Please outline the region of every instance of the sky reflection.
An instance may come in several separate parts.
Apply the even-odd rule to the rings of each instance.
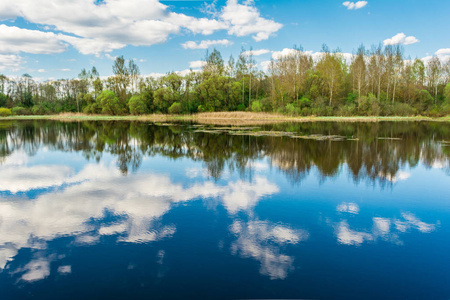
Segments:
[[[387,169],[366,172],[391,185],[387,188],[372,181],[363,186],[352,179],[351,165],[344,163],[327,180],[323,180],[324,166],[305,165],[309,171],[302,174],[301,184],[293,184],[292,177],[286,176],[299,161],[295,160],[282,164],[285,151],[254,155],[238,163],[242,157],[237,151],[228,158],[234,162],[221,166],[220,162],[204,156],[200,159],[187,156],[174,158],[160,152],[144,154],[136,171],[124,173],[116,153],[105,153],[93,162],[82,153],[36,146],[32,155],[20,146],[3,157],[0,167],[0,286],[5,285],[12,296],[15,285],[25,290],[39,282],[53,286],[78,278],[83,270],[91,270],[89,264],[96,265],[95,276],[108,273],[123,279],[140,273],[146,286],[154,286],[157,292],[164,283],[171,285],[179,280],[177,276],[210,279],[217,283],[241,276],[277,290],[276,283],[285,282],[290,289],[300,284],[304,292],[308,290],[308,278],[319,280],[324,274],[357,273],[357,266],[348,263],[344,271],[340,265],[377,251],[380,265],[388,266],[388,258],[398,255],[398,264],[405,264],[410,251],[418,253],[430,243],[441,258],[447,246],[449,211],[446,188],[450,182],[446,170],[446,160],[434,158],[426,164],[420,160],[413,164],[400,163],[394,173]],[[376,266],[366,260],[364,265],[376,273]],[[418,268],[424,267],[424,262],[419,259],[415,262]],[[111,261],[122,268],[110,270]],[[449,264],[443,263],[442,268],[450,274]],[[120,279],[111,279],[110,284]]]

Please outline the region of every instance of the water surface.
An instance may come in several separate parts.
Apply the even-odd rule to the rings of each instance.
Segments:
[[[289,299],[450,299],[450,124],[429,122],[397,123],[313,123],[266,125],[256,128],[203,127],[192,124],[153,124],[141,122],[99,122],[1,121],[0,126],[0,290],[2,299]]]

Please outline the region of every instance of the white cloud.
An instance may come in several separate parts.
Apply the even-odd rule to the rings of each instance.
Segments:
[[[298,50],[289,48],[285,48],[281,51],[274,51],[272,54],[272,58],[275,60],[277,60],[283,57],[287,57],[296,54],[297,52],[301,52]]]
[[[209,35],[219,30],[227,30],[230,35],[243,36],[252,35],[256,41],[264,40],[280,29],[282,25],[271,20],[263,18],[253,2],[248,0],[241,4],[236,0],[228,0],[219,13],[211,18],[198,18],[178,13],[171,12],[169,7],[156,0],[105,0],[100,5],[91,0],[82,0],[74,1],[64,0],[55,2],[48,0],[38,2],[33,0],[3,0],[0,6],[0,19],[13,19],[19,17],[49,30],[59,31],[59,33],[46,32],[9,27],[10,31],[20,31],[20,35],[13,35],[0,32],[0,39],[8,37],[10,42],[0,42],[0,52],[2,46],[9,54],[18,52],[43,53],[58,53],[66,50],[67,46],[63,41],[70,44],[83,54],[99,54],[123,48],[127,45],[140,46],[148,46],[166,42],[170,35],[177,34],[186,31],[195,34]],[[3,30],[9,26],[3,25]]]
[[[269,61],[262,61],[260,64],[261,66],[264,71],[268,71],[272,62],[273,61],[267,60]]]
[[[419,42],[419,41],[416,37],[412,36],[407,36],[403,33],[399,33],[392,37],[393,38],[386,39],[383,41],[384,45],[406,45],[413,44]]]
[[[259,56],[265,54],[272,52],[271,51],[267,49],[261,49],[257,50],[251,50],[243,52],[242,55],[247,56],[253,55],[254,56]]]
[[[16,54],[22,52],[37,54],[45,54],[60,53],[66,51],[67,45],[62,42],[61,41],[56,34],[49,32],[45,32],[34,30],[23,29],[13,26],[7,26],[1,23],[0,28],[0,54]]]
[[[193,41],[188,41],[182,44],[183,49],[207,49],[213,46],[218,45],[229,46],[233,44],[234,43],[227,39],[224,39],[220,40],[204,40],[199,43],[197,43]]]
[[[239,4],[237,0],[228,0],[226,5],[222,10],[220,18],[229,25],[228,33],[231,35],[242,36],[252,35],[253,39],[258,42],[259,41],[266,40],[273,34],[282,28],[283,25],[274,21],[263,18],[257,8],[253,6],[253,0],[246,0],[243,4]]]
[[[364,7],[369,3],[366,1],[360,1],[354,2],[346,1],[342,3],[342,4],[348,8],[346,9],[352,10],[356,10]]]
[[[444,48],[436,51],[435,54],[442,62],[450,61],[450,48]],[[431,60],[431,57],[430,58]]]
[[[272,57],[274,60],[278,60],[282,58],[284,58],[295,55],[295,54],[300,53],[311,56],[314,61],[316,61],[320,60],[320,59],[324,53],[322,52],[315,52],[311,50],[305,51],[301,51],[296,49],[288,48],[284,48],[283,50],[279,51],[273,51],[272,53]],[[353,55],[352,53],[342,53],[342,52],[338,54],[340,54],[346,62],[348,64],[350,64],[352,59]],[[270,61],[266,62],[265,61],[265,65],[268,67],[270,65]]]
[[[201,68],[205,66],[207,62],[199,60],[197,61],[192,61],[188,64],[191,66],[189,67],[194,69],[198,68]]]

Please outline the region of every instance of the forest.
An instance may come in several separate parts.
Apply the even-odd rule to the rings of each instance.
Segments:
[[[232,55],[226,62],[217,49],[206,53],[201,70],[192,70],[186,74],[171,72],[157,78],[142,75],[135,61],[126,59],[122,56],[116,58],[112,67],[113,76],[101,77],[95,66],[90,70],[82,69],[77,78],[42,81],[35,81],[28,73],[12,79],[0,74],[0,115],[38,115],[74,112],[89,114],[123,115],[162,114],[189,114],[201,112],[236,111],[268,112],[297,116],[406,116],[421,115],[434,117],[450,115],[450,60],[444,61],[435,56],[426,60],[405,58],[402,46],[373,46],[367,50],[362,44],[353,55],[345,55],[338,49],[331,52],[325,44],[317,55],[296,46],[286,54],[270,61],[263,70],[256,64],[252,51],[242,50],[236,60]]]

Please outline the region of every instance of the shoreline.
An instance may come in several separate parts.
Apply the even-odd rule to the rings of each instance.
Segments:
[[[201,113],[190,115],[168,115],[156,114],[136,116],[132,115],[121,116],[101,115],[91,115],[72,113],[65,113],[57,115],[36,115],[16,116],[0,117],[0,121],[17,120],[48,120],[71,121],[143,121],[159,122],[182,121],[189,121],[203,124],[218,125],[233,125],[256,124],[312,122],[381,122],[385,121],[398,122],[412,121],[441,122],[450,122],[450,116],[436,118],[419,116],[408,117],[398,116],[355,116],[349,117],[327,116],[329,117],[322,116],[296,117],[267,113],[237,112],[214,112],[210,113]]]

